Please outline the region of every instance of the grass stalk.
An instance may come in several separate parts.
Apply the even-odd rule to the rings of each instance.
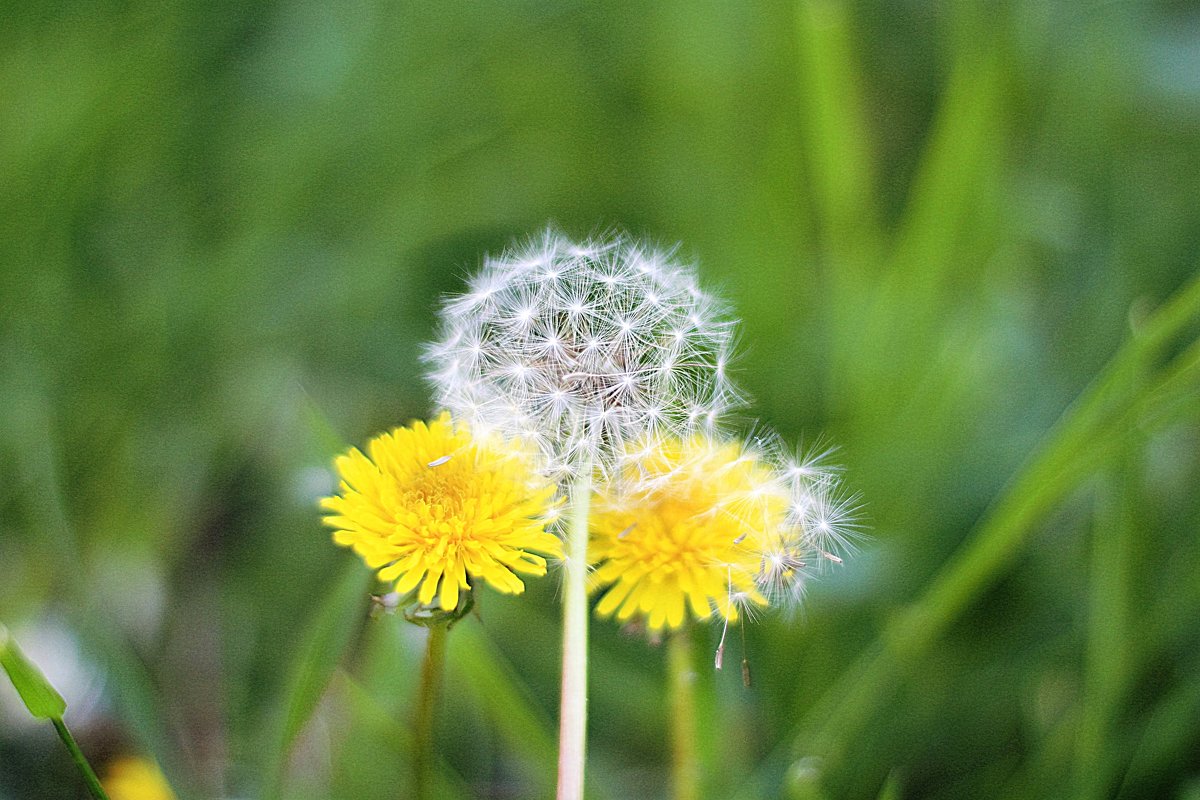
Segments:
[[[1102,485],[1091,541],[1084,701],[1081,716],[1076,725],[1074,764],[1074,796],[1080,799],[1108,796],[1104,786],[1111,778],[1110,757],[1113,727],[1125,685],[1130,649],[1138,637],[1130,635],[1129,600],[1135,529],[1129,517],[1127,502],[1131,493],[1130,476],[1114,469],[1114,474]]]
[[[444,623],[429,625],[418,690],[414,721],[414,795],[417,800],[433,800],[436,783],[434,772],[434,732],[435,710],[444,669],[446,645],[448,626]]]
[[[1136,453],[1144,444],[1139,438],[1135,420],[1130,420],[1120,442],[1115,464],[1099,488],[1095,518],[1090,544],[1089,587],[1084,700],[1075,738],[1074,767],[1074,796],[1080,800],[1108,795],[1112,778],[1111,758],[1113,730],[1128,678],[1131,650],[1139,637],[1131,635],[1131,598],[1138,531],[1132,511],[1136,503],[1135,469]],[[1134,392],[1141,379],[1140,370],[1132,366],[1124,371],[1125,390]]]
[[[67,727],[61,717],[57,717],[51,720],[56,731],[70,753],[72,758],[82,775],[91,795],[98,800],[109,800],[108,796],[102,786],[95,772]]]
[[[1133,339],[1123,347],[1053,429],[1034,458],[1018,474],[980,522],[969,542],[949,561],[922,596],[888,624],[879,637],[804,716],[794,731],[790,748],[782,745],[767,763],[778,769],[792,758],[819,753],[828,764],[840,765],[855,735],[890,695],[898,675],[925,656],[977,595],[992,584],[1017,557],[1038,521],[1087,475],[1111,456],[1106,445],[1128,429],[1130,413],[1154,420],[1157,427],[1181,412],[1173,390],[1192,387],[1200,370],[1195,341],[1131,395],[1130,375],[1151,368],[1166,348],[1177,340],[1200,316],[1200,276],[1187,283],[1139,326]],[[761,783],[763,770],[736,796],[749,798]],[[1170,407],[1172,414],[1160,414],[1160,406]]]

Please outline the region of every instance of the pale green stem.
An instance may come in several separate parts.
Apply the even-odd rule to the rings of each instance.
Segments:
[[[585,465],[572,485],[570,498],[571,508],[567,526],[563,599],[563,650],[557,800],[582,800],[583,795],[586,740],[588,618],[587,595],[589,516],[592,482],[590,465]]]
[[[673,800],[699,800],[699,776],[697,752],[695,683],[697,676],[694,668],[690,633],[686,627],[669,636],[667,643],[669,700],[671,717]]]
[[[108,796],[104,790],[97,776],[72,735],[61,718],[53,718],[52,723],[59,736],[66,746],[81,773],[90,792],[96,800],[109,800]]]
[[[433,753],[435,708],[444,667],[447,625],[442,623],[429,626],[425,653],[423,661],[414,722],[415,745],[414,764],[414,795],[417,800],[431,800],[434,796],[434,784]]]

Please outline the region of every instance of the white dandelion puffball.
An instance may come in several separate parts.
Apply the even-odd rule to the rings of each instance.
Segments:
[[[698,288],[694,269],[671,260],[671,255],[624,236],[575,243],[553,229],[486,261],[463,294],[447,299],[442,306],[439,338],[425,350],[438,405],[478,430],[495,431],[538,443],[550,473],[565,477],[595,468],[608,475],[627,443],[648,435],[682,435],[716,428],[723,414],[742,402],[727,374],[736,325],[718,300]]]

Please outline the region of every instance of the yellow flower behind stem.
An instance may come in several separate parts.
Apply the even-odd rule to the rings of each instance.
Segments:
[[[496,438],[478,439],[444,413],[427,425],[420,421],[370,440],[366,454],[354,448],[334,462],[341,477],[340,495],[322,499],[322,507],[331,513],[323,521],[335,529],[334,542],[354,549],[383,581],[395,581],[395,591],[403,595],[416,589],[418,602],[427,606],[437,598],[441,610],[453,611],[474,580],[483,580],[499,591],[516,594],[525,589],[517,573],[539,576],[546,574],[546,556],[561,557],[561,540],[545,530],[556,507],[556,487],[538,476],[521,444]]]
[[[173,792],[156,764],[148,759],[134,756],[125,756],[117,759],[109,764],[102,785],[112,800],[176,800]]]
[[[642,453],[622,478],[636,489],[622,493],[612,487],[598,495],[592,520],[591,561],[599,565],[592,577],[593,589],[609,587],[595,609],[601,617],[614,614],[619,622],[643,615],[652,631],[683,626],[688,606],[693,617],[704,620],[715,610],[728,621],[737,621],[739,605],[746,610],[768,603],[755,582],[765,554],[787,518],[788,498],[773,469],[758,456],[735,442],[721,442],[699,434],[684,440],[666,439],[641,448]]]

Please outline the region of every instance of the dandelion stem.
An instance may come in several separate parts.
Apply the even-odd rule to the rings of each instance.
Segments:
[[[571,511],[568,521],[565,564],[563,650],[557,800],[582,800],[583,794],[586,741],[588,618],[587,593],[589,510],[592,487],[591,468],[589,463],[579,473],[571,488]]]
[[[445,623],[429,625],[422,668],[414,722],[415,742],[414,767],[414,796],[419,800],[430,800],[434,797],[433,770],[434,710],[439,693],[442,673],[444,668],[446,639],[448,627]]]
[[[80,771],[91,794],[97,800],[109,800],[109,799],[98,778],[76,741],[60,716],[52,719],[55,730],[69,751],[76,765]]]
[[[697,800],[699,779],[696,733],[696,708],[695,689],[696,673],[694,667],[690,632],[686,626],[667,637],[668,675],[672,736],[672,758],[673,800]]]

